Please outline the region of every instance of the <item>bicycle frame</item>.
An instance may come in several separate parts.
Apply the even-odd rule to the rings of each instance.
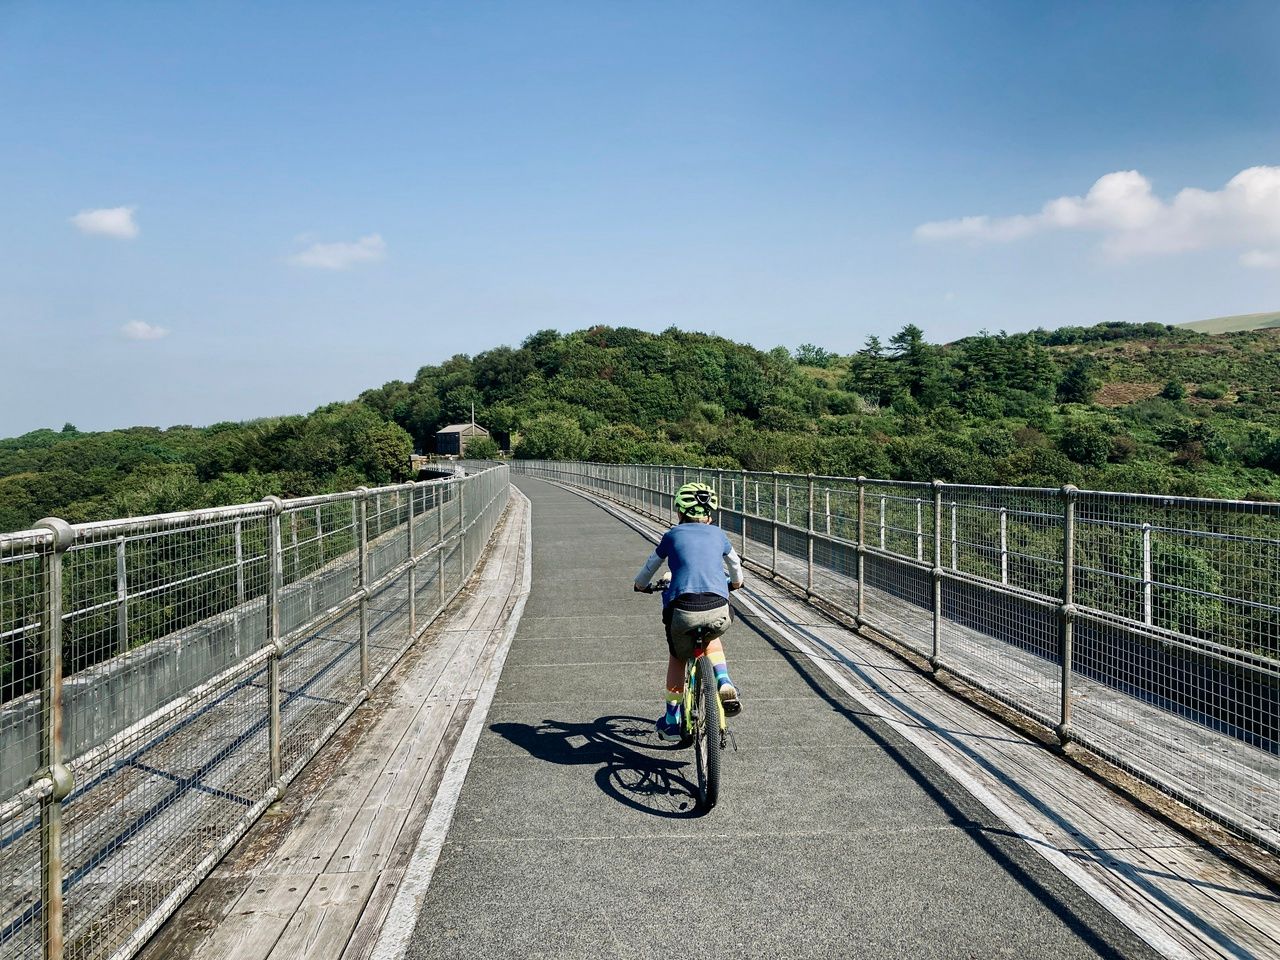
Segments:
[[[683,700],[683,725],[687,736],[692,736],[694,732],[693,723],[699,683],[699,663],[705,654],[705,648],[700,645],[695,647],[693,655],[685,664]],[[722,739],[727,731],[727,718],[722,701],[715,697],[718,728]]]

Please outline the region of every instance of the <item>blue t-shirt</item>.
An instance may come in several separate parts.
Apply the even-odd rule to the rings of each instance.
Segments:
[[[671,572],[671,581],[663,593],[664,607],[685,593],[715,593],[728,599],[727,581],[723,561],[732,551],[732,547],[723,530],[714,524],[700,523],[683,523],[668,529],[654,552],[666,561]]]

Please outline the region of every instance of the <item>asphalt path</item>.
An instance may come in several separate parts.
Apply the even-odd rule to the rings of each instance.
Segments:
[[[533,503],[533,587],[409,948],[408,957],[863,957],[867,958],[1152,957],[1149,948],[1048,864],[906,741],[860,707],[785,644],[738,621],[725,639],[731,672],[743,695],[744,712],[730,721],[733,744],[723,760],[721,801],[709,814],[697,810],[692,752],[657,742],[652,726],[661,708],[666,653],[657,597],[631,593],[630,580],[653,546],[621,522],[573,493],[522,477],[517,482]]]

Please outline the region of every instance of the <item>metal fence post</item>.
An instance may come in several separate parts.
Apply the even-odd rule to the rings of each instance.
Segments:
[[[242,520],[236,520],[234,528],[234,540],[236,571],[236,605],[242,605],[246,599],[243,547],[243,524]]]
[[[1142,595],[1143,622],[1148,625],[1153,624],[1153,589],[1152,566],[1152,528],[1150,523],[1143,523],[1142,528]]]
[[[943,578],[942,555],[942,496],[943,482],[935,479],[933,483],[934,494],[933,501],[934,524],[932,579],[932,653],[929,659],[931,667],[936,671],[939,666],[939,661],[942,627],[942,594]]]
[[[1070,740],[1073,644],[1073,633],[1076,610],[1074,603],[1075,541],[1075,510],[1078,490],[1074,485],[1066,484],[1061,492],[1064,503],[1063,532],[1063,576],[1060,611],[1061,707],[1061,718],[1056,730],[1060,743],[1064,746]]]
[[[284,507],[280,497],[270,496],[264,499],[270,505],[269,524],[267,611],[268,643],[272,647],[268,667],[268,721],[270,781],[277,790],[282,792],[282,714],[281,691],[281,660],[284,654],[284,646],[281,634],[281,613],[280,602],[283,578],[282,543],[280,519]]]
[[[749,537],[748,528],[748,516],[749,512],[747,494],[747,485],[748,483],[747,472],[744,468],[741,472],[742,506],[741,504],[742,527],[741,537],[742,553],[741,559],[745,562]]]
[[[408,515],[406,533],[406,550],[409,566],[407,579],[408,585],[409,632],[410,639],[416,634],[417,616],[416,604],[417,582],[417,567],[415,545],[415,498],[417,490],[416,485],[410,487],[409,494]]]
[[[776,577],[778,568],[779,532],[778,524],[779,512],[779,480],[778,471],[773,471],[773,500],[772,523],[772,551],[771,574]]]
[[[825,534],[829,537],[831,534],[831,516],[830,487],[827,487],[824,492],[825,508]]]
[[[361,688],[367,690],[369,686],[368,611],[369,605],[369,563],[367,538],[368,530],[368,488],[361,486],[358,490],[358,560],[357,573],[358,577],[360,637],[359,642],[359,664]]]
[[[298,515],[295,510],[290,516],[291,549],[292,557],[293,581],[296,581],[299,577],[300,564],[298,534]]]
[[[918,497],[916,500],[916,557],[917,561],[923,561],[923,530],[922,507],[922,500]]]
[[[857,479],[857,517],[856,521],[857,583],[857,593],[856,624],[860,629],[863,623],[865,607],[865,555],[866,551],[865,538],[865,477],[860,475]]]
[[[323,567],[325,556],[324,537],[322,523],[322,515],[321,506],[315,507],[315,522],[316,540],[318,555],[318,565]]]
[[[459,483],[458,491],[459,497],[459,539],[461,563],[460,570],[460,584],[466,579],[468,567],[467,566],[466,521],[465,500],[466,482],[463,478]]]
[[[434,489],[437,517],[437,576],[439,600],[439,609],[443,610],[445,603],[445,541],[443,511],[443,494],[444,484],[438,482]]]
[[[957,512],[957,501],[951,501],[950,508],[950,514],[951,566],[952,570],[958,570],[958,535]]]
[[[999,514],[1000,558],[1001,584],[1008,584],[1008,535],[1007,508],[1000,507]]]
[[[811,595],[813,591],[814,571],[814,542],[815,538],[814,509],[814,476],[811,472],[807,478],[807,561],[806,592]]]
[[[62,802],[73,790],[74,778],[63,762],[63,558],[75,538],[71,527],[61,519],[45,518],[36,527],[51,530],[54,538],[49,551],[43,555],[43,642],[41,702],[42,752],[54,790],[41,804],[41,913],[43,941],[46,960],[61,960],[64,951],[62,833]]]
[[[886,497],[882,496],[879,499],[879,546],[882,551],[886,548]]]
[[[117,618],[117,654],[122,655],[128,652],[129,647],[128,634],[128,588],[125,545],[125,538],[122,536],[117,539],[116,552]]]

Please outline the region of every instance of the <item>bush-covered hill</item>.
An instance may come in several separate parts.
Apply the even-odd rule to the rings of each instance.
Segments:
[[[563,336],[552,331],[537,332],[516,349],[505,347],[423,368],[411,383],[392,381],[360,398],[427,445],[437,424],[463,417],[474,401],[480,422],[518,435],[517,456],[704,463],[729,467],[985,483],[1052,484],[1068,482],[1123,490],[1280,498],[1280,329],[1214,336],[1162,325],[1106,324],[1013,335],[978,335],[944,346],[927,343],[919,329],[908,325],[886,344],[873,337],[855,355],[839,356],[812,345],[764,352],[720,338],[670,329],[660,334],[604,326]]]
[[[853,355],[836,355],[814,345],[765,352],[713,336],[670,329],[660,334],[604,326],[565,335],[541,330],[516,347],[503,347],[421,368],[412,382],[394,381],[308,415],[208,427],[140,428],[100,433],[42,430],[0,442],[0,529],[19,529],[50,513],[75,521],[252,500],[270,493],[297,495],[405,478],[411,446],[428,451],[439,426],[467,418],[474,402],[478,421],[516,436],[518,456],[699,463],[729,467],[963,482],[1080,485],[1137,491],[1280,499],[1280,328],[1209,336],[1179,326],[1107,324],[1012,335],[982,334],[947,345],[930,344],[910,325],[883,344],[873,337]]]
[[[329,405],[309,415],[239,423],[223,423],[203,428],[179,426],[165,430],[149,427],[84,434],[68,423],[61,431],[40,430],[0,442],[0,531],[25,528],[43,516],[55,515],[74,522],[252,501],[270,494],[302,495],[406,478],[413,442],[402,429],[359,403]]]

